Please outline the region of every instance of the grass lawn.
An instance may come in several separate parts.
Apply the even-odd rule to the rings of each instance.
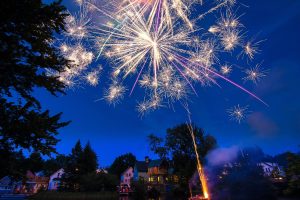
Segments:
[[[33,196],[32,196],[28,199],[35,200],[48,200],[52,199],[59,200],[66,200],[64,199],[71,200],[95,200],[115,200],[119,199],[119,196],[117,192],[93,192],[89,193],[73,192],[52,192],[46,191],[48,192],[42,192]]]

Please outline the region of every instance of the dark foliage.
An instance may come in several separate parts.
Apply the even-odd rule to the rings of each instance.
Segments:
[[[0,150],[0,163],[1,161],[0,168],[0,178],[9,175],[14,179],[16,180],[25,175],[26,169],[24,168],[25,158],[22,151],[7,151],[5,148],[4,150]]]
[[[117,176],[109,174],[101,173],[97,174],[94,172],[95,173],[91,173],[81,176],[80,185],[80,191],[87,192],[107,191],[116,191],[117,185],[118,187],[119,180],[117,177]]]
[[[167,133],[165,139],[152,135],[148,137],[150,145],[151,150],[158,155],[163,159],[167,159],[172,161],[171,166],[174,170],[174,174],[178,176],[180,185],[188,196],[188,182],[191,177],[196,170],[197,163],[196,160],[196,156],[191,135],[190,130],[187,124],[182,124],[173,128],[167,129]],[[216,141],[214,137],[209,135],[206,135],[203,130],[193,125],[193,133],[194,133],[197,146],[197,151],[199,155],[202,162],[209,151],[216,147]]]
[[[65,169],[67,166],[68,161],[69,163],[70,158],[69,156],[63,155],[57,155],[56,158],[52,158],[45,161],[44,162],[43,166],[43,170],[47,176],[49,176],[53,173],[62,168],[63,169]]]
[[[273,200],[277,199],[274,188],[269,178],[264,176],[264,173],[261,167],[256,164],[260,162],[264,159],[263,152],[258,148],[248,148],[241,151],[241,152],[236,160],[231,163],[227,164],[227,167],[222,166],[216,167],[210,175],[210,179],[212,198],[216,200],[243,200],[264,199]]]
[[[132,154],[131,153],[127,153],[127,154],[122,155],[116,158],[113,163],[110,167],[109,169],[109,173],[116,175],[119,179],[121,175],[127,168],[131,167],[134,167],[136,161],[136,157]]]
[[[50,77],[46,75],[46,69],[61,71],[70,64],[62,57],[57,49],[50,44],[54,38],[54,34],[59,32],[64,28],[65,10],[60,1],[47,5],[43,4],[41,0],[0,0],[0,7],[2,11],[0,13],[0,151],[5,152],[6,156],[1,156],[1,163],[6,162],[6,164],[0,167],[1,172],[5,171],[8,174],[21,173],[13,166],[17,166],[17,160],[11,159],[5,160],[5,157],[13,158],[15,154],[14,149],[24,149],[31,150],[48,155],[56,151],[55,146],[58,141],[56,137],[59,128],[66,126],[69,122],[60,122],[61,113],[50,116],[50,110],[43,111],[39,101],[33,95],[34,89],[39,88],[45,89],[55,96],[58,93],[63,93],[64,84],[54,77]]]
[[[88,176],[89,178],[91,174],[95,174],[98,166],[98,161],[96,153],[93,151],[91,147],[89,141],[83,149],[81,145],[80,141],[78,141],[72,150],[72,152],[70,156],[69,157],[68,162],[65,169],[65,173],[63,175],[61,182],[61,190],[68,191],[78,191],[82,190],[83,186],[86,182],[84,177]],[[85,181],[84,183],[82,181]]]
[[[41,156],[40,153],[36,152],[33,152],[29,157],[24,163],[28,171],[29,170],[33,172],[38,172],[43,170],[44,168],[44,161]]]
[[[292,196],[296,196],[296,197],[300,198],[300,155],[292,153],[287,153],[287,158],[286,177],[287,175],[288,186],[286,190],[285,189],[285,194]]]
[[[147,191],[147,186],[143,183],[145,182],[139,181],[133,181],[131,184],[131,186],[133,189],[134,190],[133,197],[134,200],[144,200],[146,199]]]

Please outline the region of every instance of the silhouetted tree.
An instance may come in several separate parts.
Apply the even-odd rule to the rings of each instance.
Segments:
[[[96,174],[96,171],[98,164],[97,158],[96,154],[92,149],[89,142],[88,142],[83,150],[80,140],[79,139],[72,150],[72,152],[69,156],[69,161],[65,169],[65,172],[62,177],[61,188],[62,190],[71,191],[76,191],[81,190],[83,177],[84,177],[91,174]]]
[[[176,174],[179,178],[181,186],[188,192],[188,181],[196,170],[196,156],[191,135],[190,130],[187,124],[182,124],[172,128],[167,129],[167,133],[165,139],[161,138],[151,135],[148,137],[150,145],[151,150],[162,158],[166,158],[170,160],[174,169],[174,174]],[[193,125],[193,132],[195,136],[195,140],[197,145],[197,150],[201,160],[203,162],[205,157],[209,151],[216,147],[216,141],[214,137],[209,135],[206,135],[203,130]]]
[[[82,161],[81,170],[81,174],[88,174],[96,171],[96,170],[98,166],[98,162],[96,153],[92,150],[90,143],[88,142],[83,150],[82,154],[81,163]]]
[[[49,110],[43,111],[40,104],[33,94],[34,89],[39,88],[45,89],[52,94],[63,93],[65,85],[55,77],[46,76],[46,69],[60,71],[69,66],[68,62],[60,53],[58,49],[51,44],[55,33],[59,33],[64,28],[65,8],[61,5],[61,1],[54,2],[48,5],[43,4],[41,0],[0,0],[0,6],[1,10],[0,15],[0,151],[6,154],[13,154],[14,149],[24,149],[36,151],[50,156],[51,152],[56,152],[55,146],[58,141],[56,137],[58,129],[67,125],[67,122],[60,122],[61,113],[53,115],[49,115]],[[14,170],[8,160],[1,160],[0,162],[7,164],[1,166],[0,171],[5,170],[11,174]],[[11,169],[3,169],[7,167]]]
[[[53,173],[62,168],[64,169],[66,168],[70,158],[67,156],[61,154],[59,155],[58,155],[54,158],[49,159],[44,162],[44,164],[43,168],[45,172],[45,174],[49,176]]]
[[[8,151],[10,152],[0,151],[0,162],[1,160],[0,169],[0,176],[1,178],[7,175],[9,175],[14,179],[19,180],[20,177],[24,176],[27,167],[24,164],[26,159],[25,158],[22,151],[21,150],[19,151]]]
[[[116,158],[113,163],[110,167],[109,169],[109,173],[116,174],[119,179],[121,175],[127,168],[132,167],[134,167],[136,161],[136,157],[131,153],[127,153],[127,154],[122,155]]]
[[[151,152],[152,151],[157,155],[158,155],[160,159],[167,159],[168,155],[168,151],[167,147],[163,146],[163,142],[164,142],[163,138],[161,138],[157,136],[153,135],[155,134],[150,134],[148,137],[148,139]]]
[[[80,140],[78,140],[75,145],[72,149],[71,153],[69,156],[69,161],[67,164],[66,168],[64,169],[64,173],[61,180],[61,184],[60,188],[63,190],[68,191],[72,191],[79,190],[80,188],[80,178],[82,166],[82,156],[83,152],[82,147]]]
[[[300,155],[299,155],[292,153],[288,153],[287,156],[287,164],[286,173],[288,184],[288,186],[286,190],[285,191],[286,194],[294,196],[300,197]]]
[[[36,152],[34,152],[28,157],[30,158],[27,158],[24,164],[26,165],[27,169],[33,172],[38,172],[43,170],[44,165],[44,161],[41,156],[40,153]]]

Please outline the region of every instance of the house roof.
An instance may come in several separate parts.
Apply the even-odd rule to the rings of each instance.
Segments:
[[[138,172],[147,172],[148,170],[148,163],[144,161],[137,161],[135,164],[135,168],[136,168]]]
[[[122,176],[130,170],[133,170],[133,168],[131,167],[127,168],[121,175]]]
[[[6,176],[1,179],[0,180],[0,185],[4,186],[8,186],[12,184],[12,179],[8,176]]]
[[[153,167],[157,167],[161,165],[163,160],[159,159],[155,160],[151,160],[148,166],[149,168]]]
[[[44,171],[38,171],[40,172],[36,172],[35,175],[35,176],[44,177],[46,176]]]

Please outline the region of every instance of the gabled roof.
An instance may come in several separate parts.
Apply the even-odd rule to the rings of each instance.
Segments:
[[[155,160],[151,160],[148,166],[149,168],[154,167],[159,167],[162,163],[163,160],[159,159]]]
[[[131,167],[127,168],[121,175],[122,177],[126,172],[127,174],[128,170],[132,169],[133,171],[133,168]]]
[[[157,167],[161,167],[162,165],[168,167],[169,165],[168,161],[163,159],[158,159],[156,160],[151,160],[148,166],[148,168]]]
[[[135,164],[135,169],[139,172],[147,172],[148,170],[148,163],[144,161],[137,161]]]
[[[43,171],[38,171],[40,172],[36,172],[35,175],[35,176],[44,177],[45,176],[45,172]]]

